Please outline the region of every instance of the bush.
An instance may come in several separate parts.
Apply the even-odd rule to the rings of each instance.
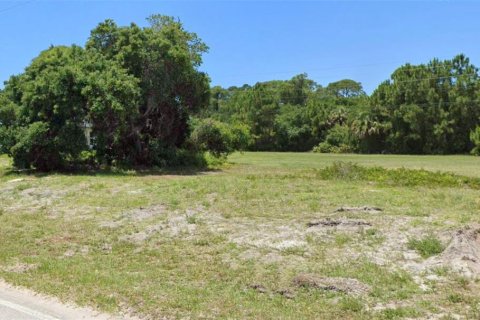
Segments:
[[[470,132],[470,139],[473,144],[474,144],[474,148],[471,150],[471,154],[479,156],[480,154],[480,126],[477,126],[474,130]]]
[[[315,146],[312,151],[318,153],[331,153],[332,151],[332,146],[327,142],[322,142]]]
[[[218,158],[225,157],[232,152],[236,150],[243,150],[250,143],[250,135],[246,126],[235,125],[231,126],[219,121],[212,119],[205,119],[194,121],[193,126],[194,128],[190,137],[190,143],[193,149],[198,151],[209,152],[214,156]]]
[[[12,128],[4,127],[0,127],[0,154],[6,154],[10,155],[11,153],[10,149],[14,144],[15,146],[15,141],[16,131]]]
[[[320,144],[313,148],[312,152],[327,153],[351,153],[355,151],[355,141],[353,136],[350,131],[349,127],[342,125],[336,125],[331,129],[330,129],[326,137],[325,141],[321,142]]]
[[[11,152],[13,159],[14,166],[21,169],[30,169],[32,166],[42,171],[49,171],[63,166],[62,161],[59,151],[55,146],[52,139],[49,136],[49,127],[47,123],[41,122],[35,122],[28,127],[20,129],[18,133],[18,142],[11,148]]]

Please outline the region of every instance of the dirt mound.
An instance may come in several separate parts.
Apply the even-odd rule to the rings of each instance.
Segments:
[[[438,256],[433,257],[427,260],[426,263],[427,267],[444,266],[450,267],[453,270],[460,273],[465,276],[470,277],[480,277],[480,227],[478,227],[459,230],[454,234],[449,246]]]
[[[322,226],[327,227],[348,226],[369,226],[373,225],[369,222],[362,220],[340,219],[335,219],[325,218],[327,219],[323,219],[314,221],[307,223],[307,227]]]
[[[358,212],[377,213],[381,212],[384,210],[382,208],[369,206],[351,207],[347,206],[343,206],[335,210],[335,212]]]
[[[314,288],[327,291],[333,291],[340,292],[357,296],[367,294],[371,290],[369,286],[355,279],[347,278],[338,278],[321,277],[311,274],[300,274],[293,279],[293,284],[299,287],[305,287]]]

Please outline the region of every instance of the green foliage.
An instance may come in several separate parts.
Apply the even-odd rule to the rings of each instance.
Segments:
[[[368,181],[380,183],[385,185],[404,186],[450,187],[468,187],[476,189],[480,189],[480,179],[471,177],[465,177],[446,172],[433,172],[425,170],[417,170],[401,168],[397,169],[387,169],[380,167],[365,167],[354,163],[346,162],[334,162],[333,164],[323,169],[318,170],[317,174],[319,178],[329,180],[335,180]]]
[[[131,111],[135,106],[135,102],[138,96],[137,81],[126,73],[116,62],[107,60],[97,53],[86,51],[79,47],[71,47],[53,47],[41,53],[18,79],[7,83],[6,90],[21,92],[21,97],[14,102],[19,105],[16,120],[10,123],[10,129],[15,132],[15,139],[11,139],[6,147],[13,157],[15,166],[19,168],[28,168],[33,167],[39,170],[49,170],[65,168],[79,162],[81,152],[88,150],[84,127],[89,124],[96,139],[93,146],[100,163],[106,158],[113,159],[122,156],[121,138],[127,133],[124,128],[133,120]]]
[[[474,144],[474,148],[471,150],[471,154],[476,155],[480,155],[480,126],[477,126],[475,129],[470,132],[470,139],[473,144]]]
[[[44,122],[35,122],[25,128],[20,129],[18,133],[18,142],[11,148],[11,152],[14,163],[17,167],[29,169],[32,165],[42,171],[48,171],[62,165],[62,159],[59,150],[56,148],[54,138],[49,135],[50,128],[48,124]]]
[[[182,146],[189,133],[188,122],[189,114],[194,111],[205,106],[208,102],[209,96],[209,79],[205,74],[196,70],[202,61],[201,55],[209,49],[195,34],[185,31],[181,23],[173,18],[159,15],[152,15],[148,20],[151,26],[143,29],[134,24],[127,27],[118,27],[112,20],[106,20],[93,30],[86,46],[88,50],[98,51],[109,60],[117,61],[127,72],[135,77],[139,81],[140,100],[136,106],[136,116],[129,130],[127,139],[129,153],[128,158],[129,162],[144,164],[155,164],[158,157],[152,150],[151,146],[155,146],[154,150],[158,152],[160,147],[168,149],[175,149]]]
[[[365,95],[361,83],[349,79],[345,79],[335,82],[331,83],[327,86],[327,90],[334,95],[339,98],[345,98],[356,97]]]
[[[406,64],[393,72],[390,79],[380,84],[370,98],[366,95],[360,83],[350,79],[333,82],[323,88],[302,74],[285,81],[268,81],[249,86],[225,88],[216,87],[208,108],[200,116],[217,119],[227,123],[243,123],[249,128],[253,138],[248,150],[283,151],[306,151],[314,149],[318,152],[348,152],[414,154],[448,154],[476,152],[474,141],[469,138],[479,124],[480,114],[478,95],[480,91],[480,81],[477,68],[463,55],[459,55],[450,60],[434,59],[426,64],[414,65]],[[341,143],[326,140],[337,140],[337,125],[350,130],[350,138]]]
[[[355,142],[353,142],[354,137],[352,135],[349,127],[344,125],[336,125],[331,129],[329,130],[327,135],[325,141],[320,143],[319,145],[313,148],[313,152],[330,153],[350,153],[355,151]]]
[[[241,150],[245,148],[249,141],[249,135],[248,131],[245,127],[240,125],[232,127],[219,121],[212,119],[203,119],[201,120],[197,120],[195,124],[190,138],[190,142],[195,150],[203,151],[207,151],[216,157],[224,157],[235,150]]]
[[[14,165],[20,168],[39,168],[28,154],[34,154],[35,143],[27,143],[36,133],[47,140],[50,147],[38,149],[44,152],[55,149],[55,154],[38,156],[58,160],[47,166],[51,169],[63,169],[83,163],[84,152],[93,151],[86,163],[100,165],[162,166],[175,161],[177,152],[190,153],[209,151],[216,156],[223,156],[235,150],[274,151],[309,151],[329,153],[353,153],[440,154],[469,153],[480,155],[480,109],[478,103],[480,80],[477,68],[462,54],[450,60],[433,59],[426,64],[402,66],[393,72],[390,79],[380,84],[370,97],[366,95],[360,83],[350,79],[333,82],[322,88],[305,74],[299,74],[288,80],[275,80],[237,87],[209,89],[209,76],[198,70],[207,47],[196,34],[185,30],[181,22],[169,16],[154,15],[147,19],[150,26],[142,28],[135,24],[119,27],[113,20],[106,20],[93,29],[85,47],[52,47],[42,52],[21,75],[12,77],[0,93],[0,152],[12,156],[15,150]],[[41,132],[29,126],[39,121],[47,125],[49,132]]]
[[[407,64],[399,68],[391,75],[391,79],[383,83],[376,89],[371,98],[371,117],[378,119],[386,129],[383,136],[377,137],[384,140],[384,151],[396,153],[415,153],[420,154],[442,153],[465,153],[471,151],[470,133],[478,124],[480,113],[478,106],[479,79],[478,70],[464,55],[459,55],[450,60],[441,61],[435,58],[427,64],[413,65]]]
[[[7,82],[4,92],[0,92],[0,151],[12,155],[15,167],[42,170],[66,169],[80,164],[99,165],[162,165],[169,163],[188,162],[185,157],[197,158],[193,151],[184,150],[184,143],[190,132],[188,122],[190,114],[208,103],[209,95],[209,78],[197,69],[202,61],[201,56],[208,48],[195,34],[185,31],[181,23],[170,17],[157,15],[149,17],[150,27],[140,28],[134,24],[127,27],[118,27],[111,19],[101,23],[92,32],[85,49],[77,46],[65,47],[52,47],[42,52],[21,75],[13,77]]]
[[[444,247],[440,240],[431,234],[426,236],[421,239],[409,239],[408,244],[407,243],[409,249],[418,251],[418,252],[423,258],[427,258],[431,256],[436,255],[444,251]]]
[[[258,83],[253,86],[233,87],[226,89],[218,87],[213,88],[209,108],[199,115],[203,118],[214,118],[226,123],[233,124],[241,123],[250,129],[252,139],[247,149],[252,150],[308,151],[325,139],[328,131],[337,125],[347,125],[348,118],[360,105],[364,105],[366,97],[361,91],[361,85],[355,81],[359,94],[350,93],[345,96],[338,96],[331,90],[324,89],[308,78],[306,74],[300,74],[287,81],[271,81]]]

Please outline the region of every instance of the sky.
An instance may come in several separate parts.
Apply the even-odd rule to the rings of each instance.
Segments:
[[[466,54],[474,64],[480,66],[480,2],[442,1],[335,1],[220,1],[144,1],[42,0],[10,1],[0,0],[0,84],[12,75],[20,73],[40,52],[52,45],[84,45],[92,29],[100,22],[108,18],[114,19],[118,25],[127,25],[132,22],[147,27],[146,17],[158,13],[178,17],[188,31],[195,32],[210,48],[200,69],[208,73],[212,84],[227,87],[278,79],[289,79],[297,74],[304,73],[321,85],[347,78],[361,82],[366,92],[370,93],[398,67],[405,63],[425,63],[434,58],[449,59],[460,53]]]

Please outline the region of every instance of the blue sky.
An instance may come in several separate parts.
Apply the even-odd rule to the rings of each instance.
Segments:
[[[320,1],[130,1],[50,1],[44,0],[22,1],[0,1],[0,82],[7,80],[10,75],[20,73],[40,51],[52,45],[84,44],[91,29],[106,18],[113,18],[120,26],[134,22],[140,25],[146,25],[145,18],[151,14],[158,13],[180,17],[187,30],[196,32],[210,47],[209,53],[204,56],[204,63],[201,68],[210,75],[213,85],[231,86],[275,79],[288,79],[297,74],[305,72],[314,80],[323,85],[345,78],[350,78],[361,82],[369,94],[382,81],[388,78],[395,68],[406,62],[417,63],[426,62],[435,57],[443,59],[450,58],[459,53],[464,53],[476,64],[480,66],[480,2],[440,1],[419,2],[415,1],[332,2]]]

